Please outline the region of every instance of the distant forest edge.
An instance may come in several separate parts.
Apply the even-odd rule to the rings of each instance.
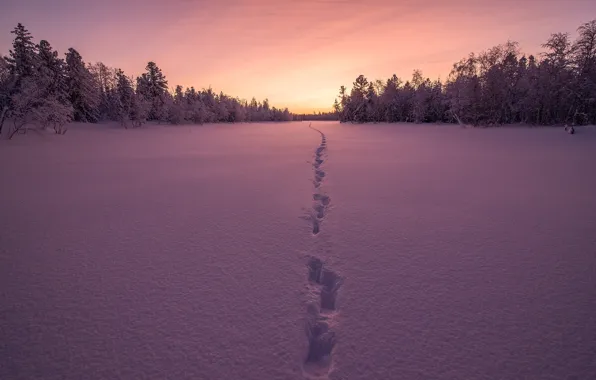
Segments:
[[[596,124],[596,20],[580,25],[577,38],[572,42],[568,33],[554,33],[541,47],[546,50],[537,57],[522,55],[518,43],[509,41],[479,54],[474,53],[454,64],[446,82],[424,78],[419,70],[414,71],[412,79],[405,82],[395,75],[387,80],[368,81],[362,74],[355,81],[350,92],[343,85],[334,104],[335,115],[343,122],[451,122],[484,126],[508,124],[552,125],[561,124],[579,125]],[[331,118],[332,114],[318,116],[322,118]]]
[[[11,121],[9,139],[25,126],[30,125],[54,129],[59,135],[66,132],[65,125],[71,121],[94,123],[103,120],[119,121],[125,127],[137,127],[148,121],[153,121],[176,124],[188,122],[197,123],[260,121],[292,121],[294,116],[288,110],[272,107],[267,99],[258,102],[254,97],[250,102],[222,93],[217,94],[210,88],[198,91],[193,87],[184,89],[181,85],[170,91],[166,77],[154,62],[149,62],[144,73],[136,78],[129,77],[121,70],[108,67],[104,63],[87,64],[75,49],[70,48],[63,59],[59,58],[58,52],[53,49],[48,41],[42,40],[37,45],[33,41],[33,37],[21,23],[10,33],[14,34],[13,47],[7,56],[0,56],[0,135],[7,119]]]
[[[579,26],[577,37],[573,42],[568,33],[554,33],[542,46],[545,51],[536,56],[522,54],[518,43],[509,41],[478,54],[474,53],[454,64],[446,82],[424,78],[420,70],[415,70],[411,80],[404,81],[395,75],[385,81],[381,80],[370,81],[362,75],[357,77],[351,90],[342,86],[330,113],[293,114],[287,109],[272,107],[267,99],[261,102],[252,97],[251,102],[207,89],[184,88],[179,85],[170,90],[165,76],[155,62],[149,62],[144,73],[133,79],[120,70],[108,67],[100,62],[93,64],[86,63],[75,49],[69,48],[63,60],[47,41],[42,40],[36,45],[28,30],[20,23],[11,32],[14,36],[13,47],[7,56],[0,55],[0,137],[6,124],[9,139],[25,126],[33,125],[44,128],[53,128],[58,135],[66,132],[65,125],[71,121],[96,122],[103,120],[119,121],[125,128],[139,126],[148,121],[176,124],[185,123],[247,122],[304,120],[338,120],[342,122],[401,122],[430,123],[440,122],[490,126],[508,124],[552,125],[559,124],[583,125],[596,123],[596,19]]]

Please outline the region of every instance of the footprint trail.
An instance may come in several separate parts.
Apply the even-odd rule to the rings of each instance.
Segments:
[[[315,256],[310,256],[306,265],[308,272],[308,285],[312,298],[307,306],[306,327],[306,334],[308,341],[308,346],[303,365],[303,373],[306,379],[326,379],[333,368],[333,352],[337,342],[337,336],[334,328],[337,322],[338,312],[338,294],[344,279],[319,258]],[[316,237],[322,230],[323,224],[331,203],[331,197],[323,191],[322,185],[327,176],[326,172],[323,166],[327,158],[327,138],[323,132],[309,125],[310,128],[318,132],[321,136],[321,142],[315,150],[315,156],[312,162],[314,177],[313,181],[312,210],[309,219],[312,224],[312,234]]]
[[[312,163],[314,174],[313,184],[314,186],[312,213],[310,218],[312,223],[313,230],[313,234],[316,235],[321,232],[321,225],[326,213],[327,213],[330,202],[330,197],[322,192],[321,185],[326,175],[326,173],[322,167],[326,158],[327,140],[325,134],[319,130],[309,125],[310,128],[318,132],[321,136],[321,144],[316,148],[314,162]]]

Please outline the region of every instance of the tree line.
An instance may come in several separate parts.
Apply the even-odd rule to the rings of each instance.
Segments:
[[[320,112],[306,113],[300,113],[302,114],[294,113],[293,121],[327,121],[338,120],[338,116],[336,111],[327,112],[323,112],[319,111]]]
[[[11,32],[14,36],[12,48],[7,56],[0,55],[0,137],[7,120],[11,121],[9,137],[13,136],[26,125],[34,125],[45,128],[54,128],[55,132],[61,134],[66,132],[65,125],[71,121],[95,123],[104,120],[118,121],[125,127],[137,127],[148,121],[154,121],[174,124],[259,121],[291,121],[293,117],[289,110],[272,107],[267,99],[258,102],[254,97],[250,102],[222,93],[215,93],[211,88],[198,90],[193,87],[185,88],[178,86],[171,92],[166,77],[154,62],[149,62],[141,75],[136,78],[129,77],[120,69],[111,68],[100,62],[93,64],[86,63],[78,51],[73,48],[68,49],[63,60],[46,39],[35,45],[31,34],[20,22]]]
[[[596,124],[596,20],[580,25],[577,37],[573,42],[568,33],[554,33],[542,46],[544,52],[538,56],[522,54],[517,42],[508,42],[477,54],[473,53],[454,64],[446,82],[424,78],[420,70],[415,70],[411,79],[404,81],[395,75],[386,80],[369,81],[364,75],[357,76],[350,92],[343,85],[333,106],[336,114],[341,122],[449,122],[476,125],[496,125],[520,123],[534,125],[568,124],[573,125]]]

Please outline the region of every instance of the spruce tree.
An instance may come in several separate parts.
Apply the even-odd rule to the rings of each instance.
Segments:
[[[33,76],[36,70],[37,64],[36,48],[31,34],[20,22],[11,32],[14,36],[12,47],[7,57],[3,57],[0,61],[0,70],[2,70],[0,81],[0,136],[6,120],[14,110],[14,106],[13,97],[18,94],[24,80]]]
[[[166,116],[166,111],[165,106],[168,87],[168,83],[160,68],[152,61],[146,65],[146,72],[137,78],[137,91],[150,105],[149,120],[163,121]]]
[[[100,93],[99,86],[91,73],[86,66],[80,54],[75,49],[70,48],[66,54],[66,70],[68,94],[71,103],[74,109],[74,120],[84,122],[97,122],[99,118],[98,108],[100,103]]]
[[[126,129],[129,121],[130,121],[131,117],[133,101],[133,97],[135,96],[134,91],[130,82],[129,78],[125,75],[121,69],[117,69],[116,74],[117,81],[116,85],[117,103],[116,101],[117,112],[116,112],[118,119]]]
[[[43,87],[45,95],[54,97],[62,103],[67,104],[68,102],[68,90],[67,86],[64,60],[58,58],[58,52],[53,50],[49,42],[43,40],[37,45],[38,53],[38,60],[39,64],[37,73],[39,84]]]
[[[15,78],[10,69],[9,64],[6,58],[0,55],[0,138],[2,135],[3,126],[9,111],[11,100],[11,93],[13,89],[15,81]]]
[[[30,32],[20,23],[18,23],[17,27],[10,33],[15,35],[13,42],[13,49],[9,51],[9,56],[7,57],[7,61],[12,72],[17,78],[17,82],[20,82],[23,78],[33,76],[35,73],[37,65],[37,51],[36,46],[33,42],[33,38]]]
[[[573,45],[573,58],[574,64],[578,71],[577,75],[576,106],[573,116],[573,123],[579,124],[596,123],[596,19],[580,26],[578,29],[579,35]]]

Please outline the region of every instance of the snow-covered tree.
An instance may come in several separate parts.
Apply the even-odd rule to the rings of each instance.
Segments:
[[[473,54],[455,63],[446,82],[431,81],[416,71],[411,81],[403,84],[395,76],[387,81],[384,87],[372,86],[362,76],[357,78],[349,95],[343,86],[340,90],[340,95],[334,105],[341,121],[352,121],[357,122],[374,121],[379,114],[384,115],[384,121],[403,121],[428,122],[447,121],[478,125],[499,125],[509,123],[551,124],[562,123],[577,124],[596,123],[596,20],[579,26],[577,38],[573,43],[567,33],[553,33],[543,45],[544,50],[539,59],[532,55],[527,56],[522,54],[517,43],[510,41],[477,54]],[[362,110],[363,102],[369,106],[365,116]],[[373,102],[375,93],[379,98]]]
[[[74,120],[84,122],[97,122],[99,118],[100,90],[95,78],[86,66],[80,54],[74,48],[70,48],[66,54],[66,71],[68,92],[69,98],[74,110]]]
[[[107,66],[103,62],[98,62],[87,67],[94,77],[97,84],[99,85],[100,97],[99,109],[100,119],[107,120],[114,120],[118,119],[117,107],[118,108],[116,92],[115,90],[117,81],[116,74],[116,70]]]
[[[136,94],[135,95],[132,100],[130,118],[134,127],[139,127],[146,122],[149,114],[150,108],[150,104]]]
[[[116,72],[116,84],[114,92],[115,96],[116,112],[119,122],[127,129],[129,121],[133,127],[139,127],[146,121],[149,109],[148,104],[142,97],[136,93],[132,86],[132,80],[124,74],[123,70],[117,69]]]
[[[122,125],[126,128],[131,118],[131,113],[133,102],[133,98],[135,97],[135,93],[129,78],[125,75],[123,71],[117,68],[116,73],[117,82],[116,85],[116,96],[117,101],[116,106],[117,110],[116,114],[118,118]]]
[[[64,104],[68,104],[68,89],[66,81],[65,66],[64,60],[58,58],[58,52],[53,50],[49,42],[43,40],[37,45],[38,53],[38,64],[36,76],[39,84],[42,88],[45,96],[52,97]]]
[[[596,19],[580,26],[578,29],[579,37],[573,42],[572,55],[572,59],[577,70],[577,88],[575,92],[575,108],[573,116],[573,123],[583,124],[596,122]]]
[[[149,120],[164,121],[167,117],[168,111],[165,106],[168,94],[168,83],[164,75],[159,67],[152,61],[146,65],[146,72],[137,78],[137,93],[141,95],[144,99],[150,103]]]
[[[11,138],[20,130],[28,125],[32,125],[44,128],[52,127],[57,134],[64,134],[66,131],[66,124],[71,121],[72,109],[70,105],[59,101],[57,97],[53,95],[45,96],[46,89],[38,83],[34,77],[25,77],[21,82],[21,91],[13,95],[12,102],[11,118],[13,121],[13,128],[8,137]]]
[[[17,78],[17,82],[24,78],[34,75],[37,65],[37,51],[31,34],[20,22],[11,33],[14,34],[13,48],[9,53],[7,60],[12,72]]]
[[[11,96],[16,82],[15,77],[11,71],[9,67],[9,63],[4,57],[0,55],[0,137],[2,136],[2,132],[5,120],[8,114],[11,103]]]
[[[349,106],[354,121],[359,122],[364,122],[368,121],[367,108],[367,94],[369,85],[368,81],[364,75],[359,75],[354,82],[352,90],[350,97],[350,102]]]
[[[66,125],[72,121],[72,117],[73,111],[72,107],[69,103],[65,103],[53,96],[49,96],[41,99],[41,101],[31,111],[31,119],[42,128],[52,128],[56,134],[60,134],[62,135],[66,133],[67,129]]]
[[[72,106],[68,98],[68,90],[65,71],[65,63],[62,59],[58,58],[58,52],[52,49],[51,45],[46,40],[42,40],[37,46],[38,54],[38,65],[35,80],[41,98],[37,104],[32,110],[34,120],[38,122],[41,127],[46,128],[52,127],[57,134],[66,134],[66,129],[65,125],[72,120],[73,110]]]
[[[64,126],[70,121],[72,109],[66,95],[66,90],[64,72],[64,63],[46,40],[42,40],[37,46],[33,44],[31,35],[21,23],[12,31],[15,36],[10,56],[3,63],[5,74],[2,75],[3,99],[2,121],[0,121],[0,132],[7,114],[13,121],[13,129],[10,135],[11,139],[21,128],[29,124],[44,128],[53,127],[56,133],[63,134],[66,130]],[[4,84],[8,80],[8,87]]]
[[[20,130],[28,124],[34,123],[34,114],[32,111],[38,104],[42,96],[40,89],[38,85],[32,77],[24,77],[20,82],[19,86],[21,91],[16,92],[11,96],[10,117],[13,122],[13,126],[12,130],[9,130],[9,140]]]
[[[7,57],[3,57],[0,61],[0,108],[0,136],[6,119],[11,116],[14,107],[13,106],[12,98],[22,90],[22,82],[27,78],[32,77],[35,73],[37,65],[37,56],[36,47],[33,42],[33,38],[29,31],[20,23],[11,32],[14,36],[12,47]]]
[[[181,124],[187,121],[186,108],[187,110],[187,103],[184,98],[183,87],[178,84],[175,89],[173,98],[171,103],[169,107],[169,113],[168,120],[173,124]]]
[[[148,119],[175,123],[190,122],[196,123],[289,120],[293,117],[287,109],[282,110],[271,106],[267,98],[261,103],[254,99],[249,103],[221,92],[217,94],[210,87],[199,91],[190,86],[185,92],[181,86],[170,93],[165,75],[154,62],[149,62],[144,73],[134,82],[120,70],[115,70],[100,62],[87,65],[79,53],[73,48],[69,49],[63,60],[45,39],[35,44],[30,33],[21,23],[11,32],[14,36],[12,48],[7,56],[0,55],[0,135],[7,120],[12,121],[12,129],[9,134],[13,135],[26,126],[53,127],[56,133],[64,133],[66,123],[72,119],[83,122],[95,122],[100,119],[117,120],[126,125],[139,126]]]

